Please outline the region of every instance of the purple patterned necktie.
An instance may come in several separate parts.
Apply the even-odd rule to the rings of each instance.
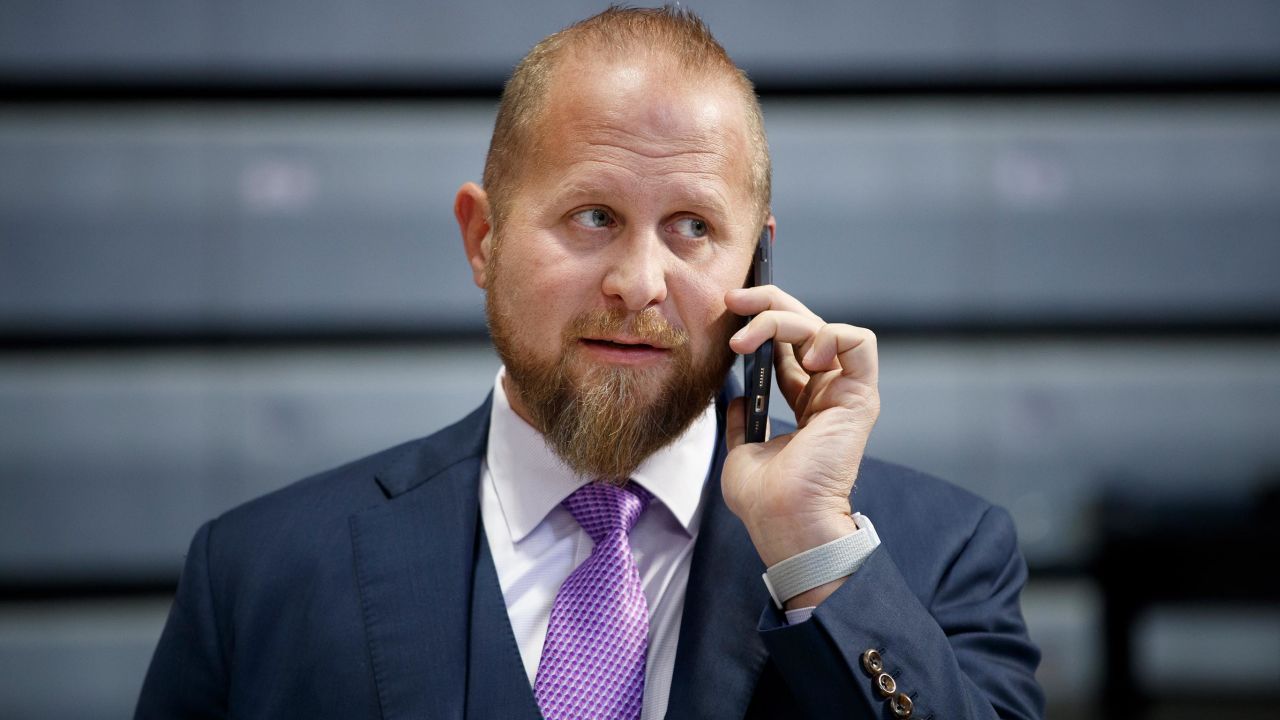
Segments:
[[[624,487],[593,482],[578,489],[562,503],[596,544],[588,558],[572,572],[560,588],[555,599],[535,681],[535,696],[546,720],[577,720],[591,718],[613,718],[629,720],[638,719],[642,705],[649,622],[647,603],[642,591],[638,569],[627,536],[652,496],[640,486],[630,482]]]

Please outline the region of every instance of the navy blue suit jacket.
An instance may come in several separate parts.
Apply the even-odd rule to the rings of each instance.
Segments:
[[[486,445],[490,408],[489,403],[445,430],[313,477],[241,506],[202,526],[192,542],[175,600],[145,681],[136,718],[536,718],[540,716],[519,657],[479,515],[478,480]],[[719,489],[723,441],[706,484],[705,514],[692,561],[667,718],[890,718],[890,710],[858,663],[864,649],[878,648],[899,688],[913,697],[916,718],[1036,718],[1043,713],[1043,697],[1033,675],[1040,656],[1026,634],[1018,600],[1026,575],[1009,515],[963,490],[903,467],[865,459],[851,503],[875,521],[882,543],[858,572],[816,610],[811,620],[791,627],[772,605],[760,577],[764,569],[742,524],[725,506]],[[718,400],[723,428],[725,394]]]

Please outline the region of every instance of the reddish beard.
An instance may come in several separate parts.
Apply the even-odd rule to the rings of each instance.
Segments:
[[[577,474],[621,485],[648,456],[679,438],[715,397],[736,356],[727,348],[735,317],[728,313],[712,327],[716,338],[705,357],[694,359],[687,332],[670,325],[653,307],[632,316],[621,309],[590,311],[573,318],[563,335],[559,357],[544,361],[520,346],[517,314],[499,306],[502,283],[494,266],[486,298],[486,311],[491,337],[509,375],[508,389],[514,392],[551,449]],[[669,362],[642,368],[597,364],[583,357],[580,339],[624,336],[670,350]]]

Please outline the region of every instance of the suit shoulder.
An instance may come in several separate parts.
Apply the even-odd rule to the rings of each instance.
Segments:
[[[311,522],[319,521],[328,516],[340,516],[344,518],[351,513],[380,502],[384,497],[375,480],[380,471],[425,442],[425,437],[403,443],[299,480],[228,510],[213,522],[223,534],[235,528],[246,530],[260,524],[278,527],[280,523],[304,516]]]
[[[406,442],[302,479],[231,509],[214,521],[218,535],[253,535],[263,532],[278,534],[282,528],[304,525],[314,528],[327,523],[340,522],[345,524],[351,514],[384,502],[387,498],[428,480],[440,470],[483,451],[487,435],[484,431],[487,404],[462,420],[430,435]]]
[[[991,510],[1003,514],[1003,510],[974,493],[930,474],[899,464],[868,457],[863,460],[851,499],[854,509],[865,513],[875,521],[877,514],[891,515],[894,522],[918,526],[935,526],[940,522],[972,528]]]

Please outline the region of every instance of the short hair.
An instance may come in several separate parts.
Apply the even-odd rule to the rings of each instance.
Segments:
[[[735,87],[745,106],[750,154],[751,194],[756,201],[760,224],[767,218],[771,200],[771,167],[761,108],[752,83],[744,72],[736,66],[699,17],[690,10],[669,5],[658,8],[634,8],[614,6],[551,35],[536,44],[519,63],[504,88],[484,169],[483,184],[490,200],[491,222],[495,227],[502,223],[520,173],[531,153],[533,135],[540,127],[554,74],[567,51],[583,49],[616,55],[635,50],[637,46],[675,60],[685,69],[727,79]]]

